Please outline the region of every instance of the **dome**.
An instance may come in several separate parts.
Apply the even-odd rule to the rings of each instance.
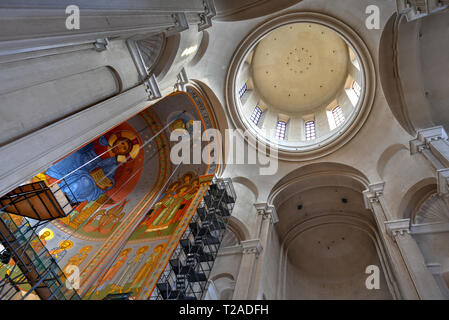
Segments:
[[[325,27],[315,24],[297,23],[278,28],[262,39],[254,50],[251,66],[252,79],[261,99],[269,106],[285,113],[313,112],[316,108],[329,104],[343,87],[348,74],[349,51],[346,43],[334,32]]]
[[[301,22],[283,23],[260,35],[242,55],[235,77],[233,102],[243,126],[265,143],[277,146],[281,151],[299,153],[319,149],[329,144],[344,133],[355,119],[358,113],[365,90],[364,70],[357,51],[347,38],[335,29],[320,23],[307,21]]]

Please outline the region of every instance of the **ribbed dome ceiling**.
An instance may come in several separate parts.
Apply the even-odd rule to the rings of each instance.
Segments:
[[[295,23],[278,28],[266,36],[256,47],[251,64],[254,84],[256,89],[262,97],[266,104],[287,113],[304,112],[329,104],[343,87],[348,74],[349,51],[346,44],[337,33],[330,29],[317,24],[301,23]]]

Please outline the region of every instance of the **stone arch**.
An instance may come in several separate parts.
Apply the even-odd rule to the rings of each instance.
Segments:
[[[297,169],[289,173],[276,184],[269,197],[269,203],[275,206],[280,220],[276,226],[281,245],[280,256],[278,298],[300,299],[307,298],[320,299],[349,298],[360,295],[367,299],[372,298],[388,299],[398,297],[398,291],[388,258],[382,243],[373,214],[365,208],[362,192],[368,188],[369,182],[365,175],[355,168],[337,163],[315,163]],[[356,283],[364,283],[366,266],[371,264],[378,265],[382,273],[382,281],[384,290],[373,295],[363,285],[357,286]],[[297,289],[305,286],[309,288],[307,292]],[[362,257],[351,261],[352,257]]]
[[[228,227],[230,231],[234,234],[238,241],[238,243],[250,239],[250,235],[249,231],[247,227],[241,220],[234,216],[230,216],[228,223]]]
[[[413,223],[417,212],[420,206],[428,197],[437,192],[437,185],[436,178],[429,177],[421,180],[410,187],[401,200],[399,207],[399,215],[404,219],[410,219],[411,223]]]
[[[395,155],[403,150],[408,150],[408,148],[402,144],[393,144],[384,150],[384,151],[379,158],[377,162],[377,166],[376,166],[379,177],[384,178],[384,173],[385,169],[389,163],[389,162]]]
[[[329,176],[346,176],[353,179],[355,181],[357,181],[358,187],[361,191],[365,190],[369,185],[370,183],[367,177],[361,172],[359,170],[347,165],[333,162],[323,162],[319,163],[315,163],[303,166],[290,172],[278,181],[272,189],[268,197],[268,203],[272,205],[275,204],[276,198],[284,189],[293,183],[304,180],[310,177]]]
[[[240,176],[232,179],[233,182],[241,184],[247,187],[247,188],[253,192],[256,202],[259,196],[259,192],[257,187],[252,181],[245,177]]]

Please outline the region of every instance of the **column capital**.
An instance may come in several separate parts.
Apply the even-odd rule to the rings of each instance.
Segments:
[[[278,222],[279,220],[275,207],[266,203],[255,203],[254,206],[256,208],[257,212],[257,214],[263,215],[264,219],[266,218],[270,218],[272,223],[274,224]]]
[[[257,258],[261,252],[263,249],[262,244],[260,239],[252,239],[250,240],[246,240],[241,242],[241,246],[243,250],[243,254],[255,254]]]
[[[390,234],[392,236],[395,238],[400,235],[409,234],[410,234],[410,219],[402,219],[398,220],[394,220],[386,221],[385,223],[387,230]]]
[[[415,154],[421,152],[425,149],[429,149],[429,144],[430,142],[442,139],[447,140],[448,136],[445,130],[442,126],[433,127],[419,130],[418,130],[417,134],[417,138],[410,141],[410,153]]]
[[[378,183],[372,184],[367,187],[369,188],[364,191],[363,190],[363,195],[365,207],[367,209],[372,209],[372,205],[373,203],[377,203],[379,202],[379,198],[383,195],[383,191],[385,186],[385,182],[380,182]]]

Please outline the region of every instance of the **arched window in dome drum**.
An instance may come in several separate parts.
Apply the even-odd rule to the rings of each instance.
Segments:
[[[257,126],[259,123],[262,113],[262,111],[259,106],[256,106],[250,118],[251,121]]]
[[[352,85],[352,90],[353,90],[357,97],[360,97],[361,93],[361,87],[355,80]]]
[[[315,121],[307,121],[305,124],[305,132],[306,140],[312,140],[316,138],[316,134]]]
[[[285,121],[278,121],[276,129],[276,138],[280,140],[284,140],[286,135],[286,127],[287,125]]]
[[[247,84],[245,83],[240,89],[238,92],[240,98],[242,98],[245,93],[246,93],[247,89]]]
[[[336,106],[332,111],[333,119],[334,117],[335,124],[337,127],[341,125],[345,120],[345,118],[341,107],[340,106]]]

